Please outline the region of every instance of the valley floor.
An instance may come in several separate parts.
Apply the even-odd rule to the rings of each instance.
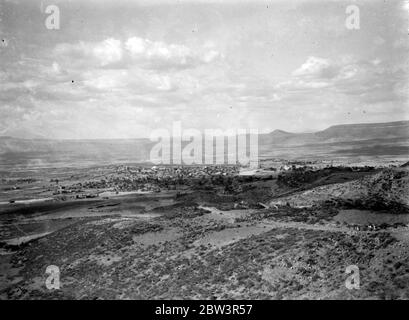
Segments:
[[[340,189],[363,180],[354,180],[290,192],[280,198],[271,197],[270,203],[264,206],[240,205],[240,196],[230,203],[216,190],[204,192],[192,189],[181,196],[177,190],[151,194],[125,194],[102,199],[89,199],[63,203],[50,203],[38,211],[35,206],[26,213],[17,215],[9,210],[1,214],[2,251],[0,257],[0,299],[369,299],[409,299],[409,219],[406,213],[377,212],[367,208],[350,208],[339,204],[329,205],[322,202],[324,197],[333,201],[331,191]],[[47,290],[46,281],[49,276],[46,271],[49,265],[57,266],[60,273],[60,289]],[[345,284],[349,275],[345,270],[352,265],[359,267],[360,289],[348,289]],[[267,189],[277,191],[276,181],[272,180]],[[254,183],[265,188],[265,180]],[[345,194],[339,191],[338,200]],[[353,194],[360,194],[356,189]]]

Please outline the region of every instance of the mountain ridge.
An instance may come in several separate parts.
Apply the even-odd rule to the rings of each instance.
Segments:
[[[409,120],[404,120],[400,121],[385,122],[373,123],[363,123],[343,124],[339,124],[330,126],[325,129],[312,132],[291,132],[280,129],[276,129],[268,133],[263,134],[259,134],[259,136],[274,135],[278,136],[311,135],[329,131],[340,128],[363,127],[373,127],[382,125],[388,127],[407,127],[409,130]],[[37,137],[35,138],[25,138],[15,137],[7,135],[3,136],[0,135],[0,140],[5,139],[25,140],[32,141],[68,141],[72,142],[77,141],[132,141],[136,140],[145,141],[143,140],[150,141],[149,138],[144,137],[140,138],[107,138],[85,139],[64,139],[42,138]]]
[[[306,157],[317,156],[319,151],[321,155],[325,153],[340,155],[344,151],[356,156],[372,153],[377,155],[390,154],[390,150],[394,150],[395,154],[407,156],[409,145],[409,121],[396,121],[394,122],[334,125],[320,131],[305,133],[293,133],[278,129],[266,134],[258,134],[259,152],[260,157],[280,156],[287,157]],[[73,165],[78,162],[85,161],[100,163],[127,161],[131,162],[148,161],[152,147],[158,142],[153,142],[146,138],[124,139],[92,139],[76,140],[38,139],[24,139],[7,136],[0,136],[0,164],[12,165],[18,163],[28,165],[33,162],[52,164],[57,163],[68,163]],[[183,147],[189,142],[183,142]]]

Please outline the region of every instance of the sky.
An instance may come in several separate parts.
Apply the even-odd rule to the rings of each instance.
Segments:
[[[274,1],[249,1],[93,0],[0,0],[0,135],[28,138],[78,139],[131,138],[148,137],[156,129],[170,129],[175,121],[181,121],[183,129],[258,129],[261,133],[278,129],[295,132],[307,132],[321,130],[336,124],[408,120],[409,22],[409,2],[395,0],[348,1],[300,0]],[[58,6],[60,17],[59,30],[46,28],[47,5]],[[347,8],[355,4],[359,10],[359,29],[346,28]]]

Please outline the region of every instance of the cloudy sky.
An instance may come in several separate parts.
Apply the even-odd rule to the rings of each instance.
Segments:
[[[279,129],[298,132],[323,129],[333,124],[390,121],[409,119],[408,96],[409,2],[387,0],[351,1],[180,1],[68,0],[62,1],[18,0],[0,0],[0,134],[20,137],[69,138],[124,138],[147,137],[153,129],[172,127],[173,121],[181,121],[184,128],[257,128],[263,132]],[[55,3],[60,11],[60,30],[47,30],[45,23],[47,15],[44,8]],[[346,7],[354,3],[360,10],[360,30],[351,30],[346,27]]]

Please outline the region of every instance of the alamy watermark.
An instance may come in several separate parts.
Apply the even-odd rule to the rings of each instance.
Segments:
[[[158,129],[153,131],[150,137],[151,141],[157,142],[150,151],[150,161],[155,164],[199,165],[204,164],[204,165],[223,164],[248,166],[252,168],[258,167],[258,129],[230,129],[226,130],[216,129],[207,129],[202,132],[193,128],[182,130],[182,126],[180,121],[173,123],[172,130],[162,129]]]
[[[48,5],[44,10],[43,3],[41,3],[41,11],[47,15],[45,21],[45,25],[48,30],[60,30],[60,10],[58,6],[54,4]],[[347,6],[345,12],[346,16],[345,25],[347,29],[352,30],[360,30],[360,8],[356,5],[352,4]]]
[[[49,265],[46,269],[46,274],[47,272],[48,276],[45,281],[45,285],[48,290],[59,290],[60,288],[60,270],[58,266],[53,265]]]
[[[345,12],[347,16],[345,21],[345,25],[347,29],[352,30],[359,30],[360,28],[360,10],[358,6],[356,5],[348,5]]]
[[[60,10],[58,6],[56,5],[49,5],[44,9],[44,13],[48,15],[47,16],[45,20],[45,27],[49,30],[59,30],[60,28]],[[41,4],[41,11],[43,10],[43,6]]]
[[[355,289],[359,289],[360,287],[360,276],[359,267],[355,265],[349,265],[348,267],[347,265],[345,272],[346,274],[350,274],[347,278],[345,282],[345,284],[346,288],[350,290]]]

